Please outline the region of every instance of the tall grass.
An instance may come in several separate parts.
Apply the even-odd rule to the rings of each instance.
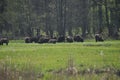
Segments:
[[[4,45],[5,46],[0,46],[0,65],[1,63],[0,70],[0,80],[10,80],[91,80],[119,80],[120,72],[119,73],[120,67],[120,41],[108,41],[101,43],[102,42],[97,43],[93,42],[75,43],[67,43],[47,44],[34,44],[36,43],[26,44],[22,41],[14,42],[13,40],[8,46]],[[68,75],[66,71],[70,66],[71,63],[75,69],[76,67],[77,71],[77,74],[75,75]],[[71,60],[72,57],[72,62]],[[3,77],[6,76],[8,77]]]

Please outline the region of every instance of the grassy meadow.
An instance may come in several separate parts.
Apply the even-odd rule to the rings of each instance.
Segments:
[[[15,40],[17,41],[10,41],[9,45],[7,47],[6,45],[0,46],[0,80],[120,80],[120,41],[108,41],[102,42],[88,41],[81,43],[75,43],[77,42],[71,43],[66,43],[46,44],[41,44],[33,43],[27,44],[23,42],[25,41],[19,41]]]

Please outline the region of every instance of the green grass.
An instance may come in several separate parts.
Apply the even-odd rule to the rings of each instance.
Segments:
[[[0,46],[0,62],[1,64],[5,64],[5,66],[10,66],[11,68],[15,68],[20,71],[25,70],[32,70],[36,72],[42,72],[44,73],[46,77],[45,76],[44,80],[49,80],[48,77],[50,78],[51,77],[49,73],[46,72],[50,70],[54,70],[65,69],[67,66],[68,68],[68,61],[71,57],[73,59],[74,65],[79,71],[91,68],[99,69],[106,68],[113,68],[116,70],[120,70],[120,41],[111,41],[99,42],[97,43],[93,41],[90,41],[82,43],[66,43],[48,44],[34,44],[36,43],[26,44],[22,42],[24,41],[11,41],[8,46],[4,45],[5,46]],[[81,77],[81,80],[86,80],[87,74],[85,77],[85,75]],[[96,80],[96,79],[102,77],[100,76],[96,76],[95,79],[92,78],[92,80]],[[78,80],[72,78],[68,80]],[[61,80],[59,79],[55,79],[54,77],[54,80]],[[64,78],[65,80],[65,77]],[[88,80],[89,78],[87,79]]]

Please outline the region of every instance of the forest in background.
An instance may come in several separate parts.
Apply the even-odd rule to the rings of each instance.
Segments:
[[[73,36],[78,34],[82,35],[83,38],[93,38],[95,33],[101,34],[106,38],[110,37],[111,38],[116,39],[120,39],[120,0],[0,0],[0,35],[9,37],[11,39],[19,39],[26,36],[32,36],[43,35],[47,35],[51,37],[56,36]]]

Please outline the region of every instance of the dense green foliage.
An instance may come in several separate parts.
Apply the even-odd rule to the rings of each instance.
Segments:
[[[70,64],[69,60],[72,59],[72,60],[71,64],[76,67],[78,71],[82,71],[92,69],[92,70],[96,69],[100,70],[107,69],[109,70],[110,68],[110,74],[105,73],[101,74],[98,73],[98,74],[99,75],[90,73],[92,75],[89,75],[89,73],[84,73],[86,74],[82,76],[81,72],[80,74],[79,72],[78,75],[77,79],[88,80],[91,78],[93,80],[101,79],[104,77],[108,77],[109,79],[110,80],[119,80],[115,74],[116,71],[120,70],[120,48],[120,41],[107,41],[102,43],[100,42],[97,43],[89,41],[84,43],[66,43],[48,44],[33,44],[35,43],[27,44],[23,43],[23,41],[11,41],[11,42],[8,46],[4,45],[5,46],[0,46],[0,65],[1,63],[0,69],[1,71],[2,66],[6,68],[6,69],[8,72],[10,68],[11,73],[12,72],[16,71],[19,72],[19,76],[21,75],[23,78],[25,73],[25,75],[27,74],[32,79],[30,75],[34,74],[32,75],[35,77],[39,73],[43,73],[44,75],[44,76],[43,80],[53,79],[56,80],[66,80],[66,78],[70,80],[76,80],[76,77],[72,76],[70,77],[64,76],[60,77],[60,75],[57,75],[53,77],[54,71],[55,72],[62,69],[63,70],[70,66]],[[26,80],[31,79],[27,78],[29,79],[24,79]],[[112,69],[113,71],[113,72],[111,71]],[[22,73],[23,73],[22,76],[21,73]],[[35,73],[30,73],[33,72]],[[53,71],[53,74],[50,73],[52,73]],[[19,79],[14,79],[17,80]]]
[[[4,35],[2,36],[7,36],[13,39],[14,39],[26,36],[35,36],[40,34],[44,35],[43,34],[51,36],[64,35],[69,35],[71,36],[76,34],[80,34],[84,37],[90,37],[94,35],[96,33],[101,33],[107,37],[108,36],[110,36],[116,39],[118,39],[120,26],[120,1],[118,0],[50,0],[19,0],[21,1],[13,0],[1,0],[0,3],[0,34]]]

